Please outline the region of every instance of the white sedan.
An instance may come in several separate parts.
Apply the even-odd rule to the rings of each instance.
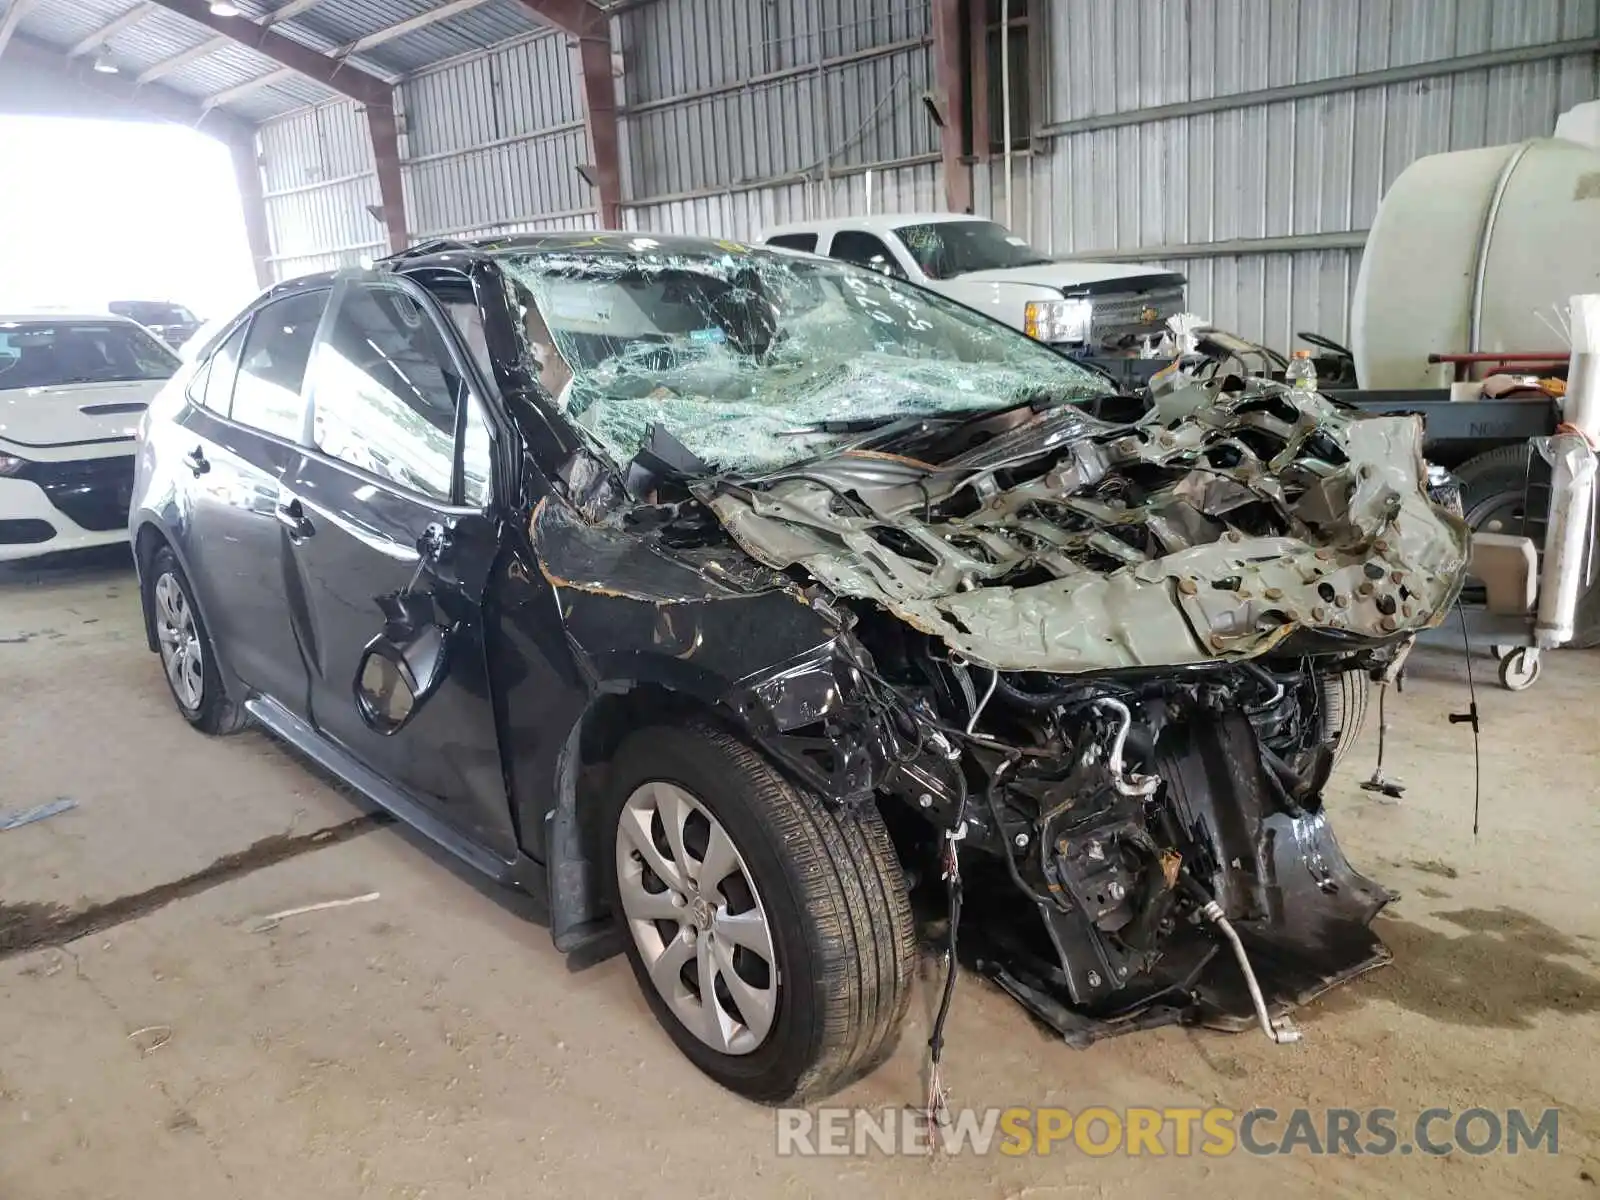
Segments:
[[[0,316],[0,563],[126,542],[138,423],[150,401],[179,365],[176,355],[135,321],[109,316],[34,315]]]

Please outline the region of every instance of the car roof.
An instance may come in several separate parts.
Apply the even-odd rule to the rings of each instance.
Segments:
[[[465,262],[486,260],[517,252],[533,255],[580,254],[681,255],[718,257],[733,253],[777,254],[776,250],[753,242],[659,233],[647,230],[596,231],[592,230],[567,230],[465,239],[438,239],[418,244],[396,254],[374,261],[373,270],[405,270],[431,266],[460,268]],[[273,286],[262,296],[280,297],[298,289],[329,286],[339,273],[328,271],[287,280]]]
[[[853,229],[879,233],[889,233],[908,225],[979,221],[987,221],[988,218],[972,214],[943,212],[877,214],[865,216],[849,216],[820,220],[786,223],[763,231],[757,240],[764,241],[776,235],[795,233],[819,233]]]

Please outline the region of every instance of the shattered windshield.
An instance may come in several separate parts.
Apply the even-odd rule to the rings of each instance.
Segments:
[[[995,222],[974,220],[916,224],[899,227],[896,231],[925,275],[931,279],[945,279],[976,271],[1039,265],[1051,261],[1021,238]]]
[[[1033,340],[951,301],[878,274],[830,260],[735,248],[701,254],[507,253],[502,260],[519,296],[528,348],[558,406],[618,464],[630,463],[658,427],[715,471],[744,474],[772,470],[834,450],[872,429],[919,417],[959,420],[1033,401],[1072,403],[1104,392],[1101,379]]]
[[[180,364],[176,356],[142,328],[119,321],[100,323],[76,322],[0,322],[0,390],[55,386],[64,384],[158,380],[169,378]]]

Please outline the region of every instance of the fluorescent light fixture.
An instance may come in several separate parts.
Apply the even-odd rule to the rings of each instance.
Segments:
[[[92,65],[95,72],[107,74],[119,74],[119,69],[115,63],[111,61],[107,54],[103,51],[96,55]]]
[[[209,5],[209,10],[212,15],[222,17],[238,17],[242,15],[242,11],[237,5],[226,0],[213,0]]]

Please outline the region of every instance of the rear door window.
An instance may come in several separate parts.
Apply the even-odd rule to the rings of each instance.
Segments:
[[[815,233],[792,233],[775,235],[767,239],[767,244],[776,247],[815,253],[819,236]]]
[[[233,420],[285,440],[298,441],[303,428],[304,414],[302,387],[315,335],[329,296],[328,291],[295,294],[274,302],[259,310],[251,321],[244,342],[233,392],[230,414]]]
[[[213,354],[192,385],[191,394],[207,409],[225,418],[230,416],[239,360],[249,325],[247,321],[227,339]]]

